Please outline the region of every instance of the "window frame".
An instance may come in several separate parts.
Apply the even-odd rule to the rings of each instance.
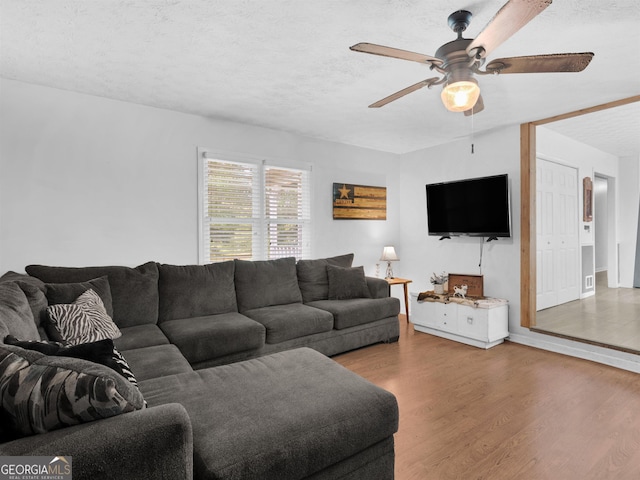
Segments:
[[[308,245],[303,245],[300,258],[312,258],[312,248],[313,230],[311,199],[312,195],[312,165],[306,162],[267,158],[227,152],[223,152],[202,147],[197,147],[197,178],[198,186],[197,190],[198,216],[198,264],[205,264],[222,260],[211,260],[209,255],[210,241],[205,240],[206,208],[206,196],[207,164],[208,160],[218,160],[224,162],[240,163],[254,165],[258,172],[256,185],[259,190],[254,208],[258,210],[258,215],[254,220],[239,223],[254,223],[257,227],[258,238],[252,242],[252,260],[267,260],[270,252],[267,245],[268,233],[268,226],[280,223],[287,223],[287,219],[280,220],[266,217],[266,196],[265,171],[269,168],[306,172],[306,183],[307,191],[303,193],[303,198],[307,203],[305,210],[308,216],[296,222],[303,225],[303,234]]]

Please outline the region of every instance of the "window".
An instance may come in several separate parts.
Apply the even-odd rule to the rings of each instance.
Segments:
[[[229,160],[205,151],[199,151],[200,215],[200,264],[235,259],[262,260],[286,257],[310,258],[310,168],[302,169],[273,165],[265,161],[257,162]]]

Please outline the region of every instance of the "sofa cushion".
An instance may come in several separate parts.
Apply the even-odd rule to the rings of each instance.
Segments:
[[[160,327],[170,341],[177,346],[188,361],[192,364],[233,353],[260,349],[265,343],[265,328],[259,323],[241,314],[232,312],[224,314],[166,321],[161,323]]]
[[[127,362],[130,366],[131,370],[139,381],[178,374],[192,372],[193,368],[175,345],[168,344],[147,347],[124,351],[123,353],[126,357]]]
[[[369,298],[371,297],[365,277],[363,266],[347,268],[331,265],[327,265],[327,271],[329,286],[328,300],[337,300],[359,298]]]
[[[305,303],[317,300],[324,300],[328,299],[329,286],[327,272],[327,265],[334,265],[344,267],[351,267],[353,261],[354,253],[322,259],[308,260],[299,260],[296,266],[297,270],[298,281],[302,296]]]
[[[158,269],[155,262],[149,262],[134,268],[119,266],[71,267],[58,267],[38,265],[30,265],[26,267],[27,273],[47,283],[69,283],[84,282],[107,275],[112,297],[113,314],[112,318],[119,327],[127,327],[136,325],[157,323],[158,313]]]
[[[194,444],[194,478],[258,479],[263,480],[299,479],[308,477],[392,436],[398,428],[398,412],[396,399],[393,395],[351,372],[325,356],[308,348],[282,352],[228,365],[200,370],[196,372],[139,382],[150,406],[179,401],[185,408],[192,420]]]
[[[54,331],[66,344],[75,345],[106,339],[113,339],[121,336],[121,332],[108,314],[100,297],[92,288],[82,293],[72,304],[58,304],[49,306],[47,310],[51,327],[49,331]]]
[[[333,313],[334,321],[334,328],[338,330],[347,328],[398,315],[400,311],[400,303],[398,299],[394,297],[386,297],[388,298],[370,299],[360,298],[356,299],[340,300],[324,300],[312,302],[307,305]]]
[[[8,335],[12,335],[18,338],[26,340],[40,340],[40,336],[38,332],[38,328],[34,319],[32,311],[27,298],[24,292],[16,282],[4,282],[0,284],[0,341]]]
[[[122,336],[114,340],[114,343],[117,348],[122,351],[147,347],[152,346],[169,344],[169,341],[162,331],[157,325],[146,324],[129,327],[120,328]]]
[[[110,287],[107,276],[103,276],[98,278],[92,279],[84,282],[66,283],[45,283],[45,292],[47,299],[49,305],[65,304],[69,304],[73,302],[82,294],[91,288],[100,297],[108,315],[113,317],[112,297]]]
[[[333,315],[326,311],[315,308],[299,303],[285,305],[278,305],[245,311],[244,315],[262,324],[266,329],[266,343],[271,344],[279,343],[288,340],[318,333],[329,331],[333,330]]]
[[[235,260],[235,284],[239,312],[268,306],[289,304],[302,302],[302,297],[298,283],[295,258],[289,257],[274,260],[262,261],[253,261]]]
[[[234,261],[229,261],[205,265],[189,265],[183,266],[159,264],[159,280],[158,284],[159,296],[159,321],[178,319],[233,312],[237,312],[236,295],[234,281]]]
[[[8,271],[0,277],[0,283],[8,282],[12,281],[19,285],[25,294],[31,308],[34,320],[38,329],[41,338],[46,338],[46,334],[44,328],[44,324],[46,321],[46,310],[48,303],[45,293],[46,288],[45,283],[38,279],[25,274],[20,274],[12,271]]]
[[[139,389],[113,370],[105,366],[84,360],[66,357],[46,356],[38,352],[26,350],[16,346],[0,345],[0,397],[2,401],[2,417],[17,436],[25,436],[54,430],[68,426],[100,419],[143,408],[144,400]]]

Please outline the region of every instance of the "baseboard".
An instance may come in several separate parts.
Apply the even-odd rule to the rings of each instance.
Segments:
[[[636,373],[640,373],[640,356],[629,353],[610,350],[605,348],[592,346],[593,350],[583,348],[579,348],[574,345],[587,345],[574,342],[568,344],[553,342],[542,338],[525,335],[510,333],[508,340],[512,342],[583,359],[626,370]]]

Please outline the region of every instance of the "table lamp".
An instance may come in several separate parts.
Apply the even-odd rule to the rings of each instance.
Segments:
[[[380,259],[382,261],[387,261],[387,266],[385,278],[393,278],[393,271],[391,265],[391,261],[398,261],[399,259],[397,255],[393,246],[384,246],[382,255]]]

